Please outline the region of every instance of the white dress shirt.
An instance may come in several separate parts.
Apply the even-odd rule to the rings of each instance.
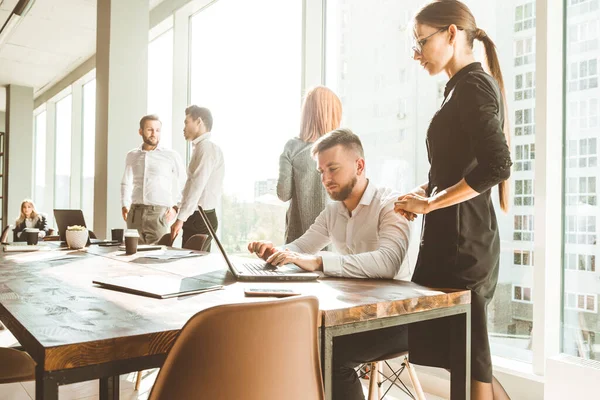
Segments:
[[[179,155],[176,151],[157,146],[155,150],[148,151],[143,150],[143,145],[128,152],[126,159],[126,166],[121,185],[121,202],[123,207],[130,209],[131,204],[138,204],[171,207],[177,204],[180,200],[185,177],[185,168]]]
[[[197,209],[198,204],[206,210],[211,210],[216,208],[220,201],[223,187],[224,173],[225,169],[223,155],[220,147],[210,140],[211,134],[206,133],[192,141],[194,147],[187,171],[188,177],[184,187],[178,219],[185,222]]]
[[[327,205],[325,209],[317,218],[314,223],[304,235],[284,247],[292,251],[311,254],[317,254],[322,257],[324,274],[330,276],[354,278],[381,278],[392,279],[398,275],[408,250],[411,226],[407,219],[394,212],[394,203],[400,194],[386,188],[377,188],[370,181],[357,207],[350,214],[343,202],[338,201]],[[319,251],[331,243],[335,246],[335,252]],[[406,278],[409,271],[403,271],[398,278]]]

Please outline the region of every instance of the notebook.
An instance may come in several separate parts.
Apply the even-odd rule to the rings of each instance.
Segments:
[[[147,245],[143,244],[137,246],[137,252],[144,251],[159,250],[163,249],[163,246],[159,245]],[[118,250],[126,251],[126,246],[124,245],[119,245]]]
[[[50,247],[46,245],[28,245],[23,242],[19,242],[14,244],[9,243],[3,245],[4,252],[29,252],[43,250],[50,250]]]
[[[164,299],[206,292],[221,289],[223,286],[188,277],[146,275],[144,276],[127,276],[111,278],[105,278],[93,280],[93,283],[105,288],[118,291],[160,299]]]

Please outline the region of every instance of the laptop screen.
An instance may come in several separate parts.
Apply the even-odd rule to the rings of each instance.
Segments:
[[[54,214],[57,225],[60,235],[60,241],[66,241],[66,231],[68,226],[78,225],[86,227],[86,226],[82,210],[74,209],[55,209]]]
[[[198,205],[199,212],[203,220],[213,239],[216,243],[225,260],[227,265],[230,270],[236,277],[239,275],[233,264],[229,259],[225,250],[217,236],[211,224],[202,207]]]

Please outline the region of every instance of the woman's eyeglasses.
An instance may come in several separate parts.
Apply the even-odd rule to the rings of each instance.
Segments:
[[[435,35],[448,29],[450,27],[448,26],[441,28],[435,32],[421,39],[415,41],[415,45],[411,48],[416,53],[420,55],[422,55],[422,50],[426,43],[428,39]]]

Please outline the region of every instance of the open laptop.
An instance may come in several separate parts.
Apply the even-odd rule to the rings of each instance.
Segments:
[[[72,209],[54,209],[54,214],[56,222],[60,236],[60,240],[64,242],[66,241],[66,235],[67,227],[77,225],[86,227],[85,221],[82,210]]]
[[[262,282],[281,281],[309,281],[319,279],[319,274],[310,272],[306,272],[300,268],[292,264],[283,266],[278,268],[263,261],[256,261],[249,259],[246,261],[243,259],[232,262],[228,256],[222,244],[218,238],[203,209],[199,206],[199,212],[205,224],[223,256],[229,269],[238,281],[258,281]]]
[[[222,289],[222,285],[215,284],[190,277],[146,275],[148,276],[126,276],[93,280],[92,282],[105,288],[128,293],[163,299],[194,294],[215,290]]]
[[[81,226],[86,227],[84,216],[82,210],[76,209],[54,209],[54,214],[56,222],[60,236],[60,241],[66,244],[66,231],[69,226],[77,225]],[[91,238],[88,237],[87,247],[91,244],[114,243],[114,241],[108,240],[103,240]]]

